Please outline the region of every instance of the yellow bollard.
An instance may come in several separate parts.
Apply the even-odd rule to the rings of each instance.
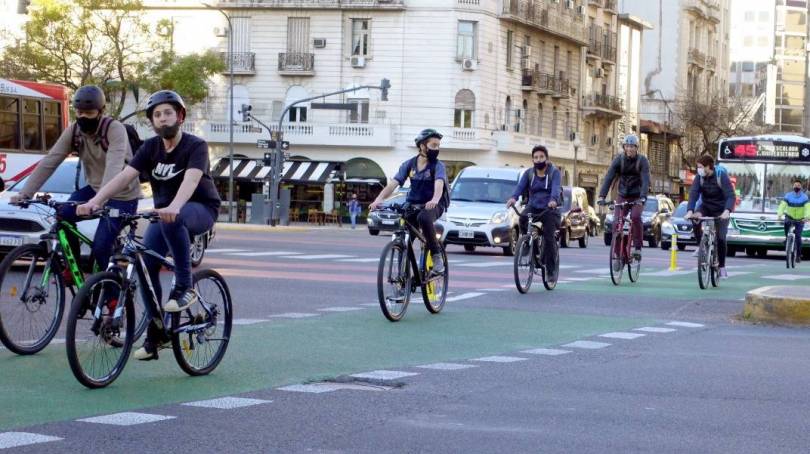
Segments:
[[[669,272],[677,271],[677,234],[673,233],[671,237],[671,256]]]

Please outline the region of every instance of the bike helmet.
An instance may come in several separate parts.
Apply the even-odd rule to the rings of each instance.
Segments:
[[[105,106],[106,102],[105,96],[102,90],[98,86],[92,85],[86,85],[79,88],[74,95],[72,104],[75,110],[103,110]]]
[[[439,132],[434,129],[429,128],[423,130],[419,133],[415,139],[415,143],[418,148],[422,143],[431,138],[436,138],[441,139],[444,137]]]
[[[148,99],[146,106],[146,112],[147,118],[151,120],[153,111],[158,105],[166,103],[174,105],[182,115],[183,120],[186,115],[186,107],[184,102],[180,96],[176,92],[169,90],[161,90],[152,94]]]
[[[639,145],[639,140],[637,136],[633,134],[632,134],[625,136],[622,146],[623,145],[630,145],[638,147]]]

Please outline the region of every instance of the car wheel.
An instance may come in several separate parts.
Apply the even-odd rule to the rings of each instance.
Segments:
[[[517,229],[512,229],[510,232],[510,239],[509,246],[503,248],[503,254],[506,256],[513,256],[516,252],[517,242],[519,237]]]
[[[559,240],[561,249],[562,248],[567,248],[569,247],[570,239],[570,231],[566,229],[563,229],[559,231],[560,236],[560,240]]]
[[[191,249],[190,254],[192,267],[198,267],[202,262],[205,254],[206,246],[205,234],[195,236],[191,244]]]
[[[580,249],[581,248],[586,248],[588,244],[590,234],[587,230],[582,237],[578,240]]]
[[[369,231],[370,235],[375,236],[379,235],[380,231],[375,229],[369,229]]]
[[[756,253],[757,257],[762,258],[766,257],[768,252],[769,251],[765,248],[758,248],[756,251]]]
[[[476,248],[476,246],[474,245],[464,245],[464,248],[466,252],[474,252]]]
[[[661,241],[660,246],[661,249],[664,250],[669,250],[671,247],[671,242],[665,241]],[[679,250],[681,245],[679,243]]]
[[[653,232],[652,236],[648,239],[648,244],[650,248],[654,248],[658,247],[659,242],[658,235],[657,233]]]
[[[677,247],[679,251],[683,251],[686,250],[686,244],[681,243],[677,245]]]

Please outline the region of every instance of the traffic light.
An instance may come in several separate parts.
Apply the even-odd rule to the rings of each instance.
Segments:
[[[390,81],[385,78],[381,80],[380,90],[381,88],[381,100],[384,101],[388,101],[388,91],[391,86]]]
[[[243,104],[242,103],[240,112],[242,115],[242,122],[246,122],[250,121],[250,112],[252,109],[252,105]]]
[[[273,161],[273,153],[275,152],[268,152],[264,153],[263,165],[267,167],[272,167]]]

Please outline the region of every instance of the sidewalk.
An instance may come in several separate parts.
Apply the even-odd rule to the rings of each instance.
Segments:
[[[351,231],[351,225],[345,224],[341,227],[337,225],[331,225],[321,226],[308,223],[292,223],[288,226],[274,226],[258,224],[233,223],[225,222],[216,222],[216,229],[220,231],[237,231],[260,232],[267,232],[288,233],[314,231]],[[367,230],[366,225],[358,226],[356,231]]]

